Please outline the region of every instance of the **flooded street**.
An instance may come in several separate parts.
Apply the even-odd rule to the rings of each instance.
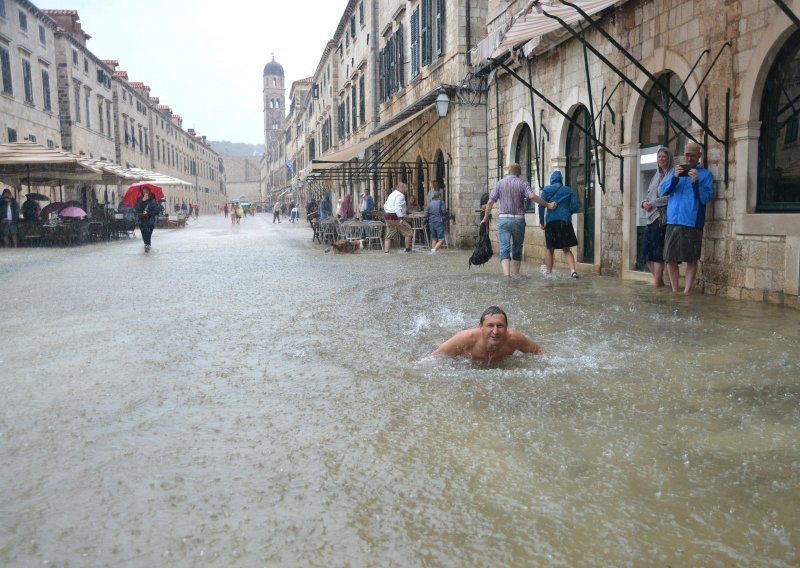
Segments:
[[[235,227],[222,217],[203,217],[184,230],[154,232],[152,253],[144,255],[140,238],[70,249],[24,249],[0,252],[4,336],[0,352],[0,566],[794,566],[800,563],[800,313],[772,306],[654,291],[647,284],[602,277],[545,279],[533,265],[523,265],[524,277],[505,282],[495,256],[487,267],[467,270],[468,251],[446,251],[439,255],[366,252],[348,255],[324,254],[306,225],[274,224],[262,214]],[[457,331],[475,325],[483,309],[495,303],[508,311],[510,325],[537,340],[547,352],[543,357],[514,357],[497,368],[477,367],[463,360],[432,361],[425,356]]]

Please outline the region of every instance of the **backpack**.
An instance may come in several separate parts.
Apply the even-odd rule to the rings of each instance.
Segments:
[[[493,255],[493,253],[487,224],[481,224],[479,241],[472,255],[469,260],[469,269],[473,265],[479,266],[489,261]]]

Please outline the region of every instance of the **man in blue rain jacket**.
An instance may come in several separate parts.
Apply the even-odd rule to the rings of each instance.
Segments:
[[[547,211],[546,224],[545,220],[545,211],[543,207],[538,207],[540,226],[545,232],[546,248],[545,259],[546,269],[549,275],[552,271],[554,260],[554,249],[562,249],[570,269],[570,277],[577,280],[576,261],[570,247],[577,246],[578,242],[571,221],[571,216],[580,210],[580,205],[572,189],[564,185],[561,171],[555,171],[551,174],[550,183],[542,189],[541,197],[544,201],[557,203],[555,209]]]
[[[662,196],[669,196],[667,207],[667,223],[664,248],[664,257],[673,293],[679,289],[679,263],[686,262],[684,294],[689,294],[694,282],[701,253],[702,238],[705,221],[705,208],[713,194],[713,174],[699,163],[702,157],[702,147],[693,141],[685,145],[685,164],[676,166],[666,177],[661,186]]]

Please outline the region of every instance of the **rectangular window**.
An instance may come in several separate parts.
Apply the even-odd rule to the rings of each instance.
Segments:
[[[30,62],[26,59],[22,59],[23,76],[24,90],[25,101],[28,103],[33,104],[33,94],[32,73],[31,66]]]
[[[0,16],[5,17],[6,17],[6,11],[5,4],[5,0],[0,0]]]
[[[112,135],[111,132],[111,103],[108,101],[106,101],[106,121],[107,135],[110,139]]]
[[[365,22],[364,17],[364,5],[363,0],[359,3],[359,23],[363,26]]]
[[[360,120],[363,126],[365,119],[365,76],[361,75],[359,79],[359,108]]]
[[[444,50],[444,39],[445,35],[444,30],[444,18],[445,4],[444,0],[436,0],[435,13],[435,17],[436,29],[434,51],[437,57],[442,55]]]
[[[7,131],[8,138],[8,142],[11,143],[17,142],[17,134],[16,130],[12,128],[8,128]]]
[[[411,44],[410,48],[411,66],[411,79],[420,74],[419,53],[419,6],[413,10],[410,18],[411,34]]]
[[[90,91],[87,90],[85,93],[85,98],[86,120],[86,126],[91,129],[91,98]]]
[[[144,152],[143,135],[143,131],[141,126],[138,127],[139,143],[140,151]]]
[[[77,50],[73,48],[72,51],[72,61],[74,66],[78,66],[79,62],[79,58]]]
[[[89,71],[89,64],[88,59],[84,58],[84,70],[87,74]]]
[[[44,26],[40,24],[39,27],[39,38],[40,42],[42,45],[46,45],[46,31]]]
[[[431,0],[422,0],[421,9],[421,25],[420,29],[421,39],[421,64],[423,67],[431,63],[432,26],[431,5]]]
[[[49,76],[49,72],[46,70],[42,70],[42,85],[43,99],[44,109],[48,111],[52,111],[51,102],[51,96]]]
[[[32,143],[36,143],[37,141],[37,137],[34,135],[29,133],[27,140]]]
[[[27,14],[21,10],[19,10],[19,27],[21,31],[27,31]]]
[[[356,31],[356,18],[355,14],[353,14],[350,19],[350,36],[355,39]]]
[[[0,66],[2,73],[2,85],[3,93],[11,95],[13,92],[9,53],[7,49],[1,46],[0,47]]]
[[[102,134],[104,131],[104,121],[103,106],[103,102],[101,98],[98,101],[98,131]]]
[[[127,119],[123,117],[124,131],[124,141],[125,145],[129,145],[130,143],[130,139],[128,123]]]

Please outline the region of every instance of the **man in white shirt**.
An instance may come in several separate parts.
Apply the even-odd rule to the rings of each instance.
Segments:
[[[388,253],[391,246],[391,242],[394,236],[400,231],[405,241],[405,252],[410,253],[411,249],[413,231],[409,225],[403,220],[406,215],[406,199],[407,187],[405,183],[399,182],[396,189],[388,197],[384,205],[384,216],[387,227],[384,245],[384,252]]]

